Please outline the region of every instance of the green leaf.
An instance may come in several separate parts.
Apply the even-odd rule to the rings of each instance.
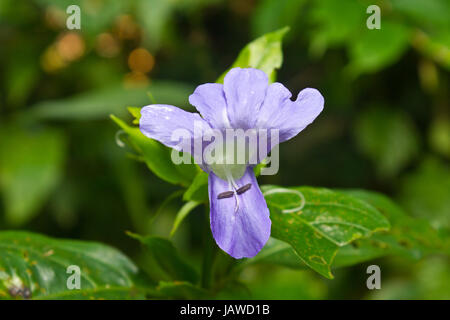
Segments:
[[[191,211],[201,204],[202,203],[194,201],[190,201],[186,203],[185,203],[182,208],[178,211],[172,228],[170,232],[170,237],[174,237],[173,236],[181,223]]]
[[[344,246],[357,239],[371,236],[374,232],[389,229],[389,223],[386,218],[370,205],[354,197],[322,188],[301,187],[286,189],[273,186],[263,186],[263,192],[271,213],[272,227],[272,236],[290,244],[305,264],[327,278],[332,278],[331,265],[339,247]]]
[[[132,4],[136,7],[134,11],[139,24],[144,32],[143,34],[145,45],[155,50],[165,43],[167,39],[171,40],[175,36],[171,34],[174,19],[173,15],[177,12],[182,12],[187,13],[196,10],[196,11],[205,6],[209,6],[222,0],[174,0],[170,1],[150,0],[138,0]]]
[[[217,299],[241,299],[286,300],[310,300],[325,299],[329,289],[327,285],[334,285],[320,280],[316,275],[308,272],[298,272],[298,270],[293,270],[277,268],[254,268],[252,271],[260,275],[253,280],[247,278],[245,282],[229,281],[226,285],[225,290],[221,290]],[[259,277],[264,277],[263,282]]]
[[[33,59],[33,52],[24,52],[20,55],[13,55],[5,69],[6,78],[5,85],[6,98],[8,105],[22,106],[28,97],[37,82],[39,74],[39,62]]]
[[[346,43],[357,36],[362,27],[365,27],[365,9],[364,5],[357,1],[345,1],[323,0],[314,2],[310,16],[312,24],[317,26],[311,39],[311,51],[317,55],[322,55],[327,48]]]
[[[196,271],[180,257],[176,249],[170,241],[161,237],[153,236],[142,236],[128,232],[128,235],[141,242],[147,252],[161,269],[164,272],[173,280],[182,281],[188,281],[195,284],[198,280],[198,275]]]
[[[302,8],[306,1],[304,0],[264,0],[259,3],[252,16],[252,26],[253,34],[260,35],[283,27],[288,25],[292,28],[299,16],[302,12]]]
[[[396,204],[386,196],[375,192],[363,190],[339,190],[339,192],[344,193],[364,201],[374,207],[386,217],[391,223],[391,229],[386,232],[375,233],[368,238],[357,239],[349,244],[339,248],[332,265],[333,268],[349,266],[385,256],[395,255],[417,260],[429,254],[448,253],[448,244],[444,241],[445,236],[432,227],[429,222],[423,219],[416,219],[409,216]],[[241,268],[249,264],[259,263],[274,264],[296,269],[305,269],[305,265],[299,256],[288,243],[271,237],[268,242],[256,257],[244,261],[240,266]]]
[[[141,108],[137,107],[129,107],[127,108],[129,112],[133,117],[134,119],[132,124],[139,125],[139,121],[141,117]]]
[[[195,286],[188,282],[178,281],[173,282],[169,282],[161,281],[157,288],[157,292],[156,297],[164,297],[174,299],[206,299],[210,297],[210,294],[205,290]]]
[[[141,88],[125,88],[121,85],[95,90],[60,100],[55,100],[39,103],[29,108],[23,116],[38,119],[65,120],[85,120],[106,119],[112,113],[122,116],[126,114],[124,106],[134,105],[141,106],[149,104],[148,91],[152,92],[157,101],[164,101],[164,103],[179,106],[186,106],[187,98],[192,92],[193,88],[189,85],[173,82],[155,82],[147,87]]]
[[[450,228],[450,170],[446,162],[434,157],[428,157],[421,163],[418,168],[402,178],[400,192],[400,201],[408,211],[414,216],[428,219],[436,228]]]
[[[382,20],[381,25],[381,29],[375,29],[371,30],[364,27],[364,32],[356,39],[352,40],[349,44],[349,53],[351,61],[349,66],[349,70],[353,75],[357,75],[361,73],[371,73],[376,72],[387,66],[396,62],[407,49],[409,45],[410,30],[402,24]]]
[[[295,269],[304,269],[307,267],[302,260],[289,243],[270,237],[268,241],[262,249],[254,258],[242,260],[237,267],[241,269],[244,267],[251,264],[261,263],[266,264],[280,265],[288,268]]]
[[[359,1],[345,1],[323,0],[314,2],[311,15],[312,23],[318,26],[311,39],[311,52],[317,56],[322,55],[327,48],[339,45],[346,45],[350,58],[350,63],[347,69],[350,75],[354,77],[362,73],[374,73],[396,62],[405,52],[409,46],[411,29],[403,24],[382,17],[380,29],[375,29],[371,30],[366,27],[366,20],[368,16],[366,12],[367,5]]]
[[[425,1],[419,0],[391,0],[392,6],[394,10],[400,12],[413,20],[420,25],[423,25],[427,27],[448,27],[450,22],[450,3],[446,0],[429,0]]]
[[[111,119],[128,134],[129,142],[138,153],[141,154],[149,169],[162,179],[173,184],[179,184],[185,186],[189,185],[199,170],[196,165],[182,164],[178,165],[174,164],[171,158],[171,149],[154,140],[148,138],[143,135],[138,127],[133,127],[128,125],[122,120],[111,114]]]
[[[450,118],[443,115],[437,115],[431,124],[429,131],[429,142],[434,151],[437,153],[450,158]]]
[[[0,131],[0,187],[5,208],[5,218],[8,223],[15,226],[22,225],[34,217],[62,178],[64,160],[65,160],[66,143],[64,135],[59,131],[47,128],[35,131],[22,129],[18,126],[2,127]]]
[[[203,171],[200,171],[194,179],[191,185],[190,185],[186,191],[183,196],[183,200],[188,201],[208,202],[209,198],[208,197],[208,174]]]
[[[439,64],[447,70],[450,70],[450,26],[446,28],[442,28],[432,36],[418,30],[414,35],[413,41],[412,43],[415,49],[426,58],[434,60],[435,62]]]
[[[423,219],[415,219],[409,216],[396,204],[386,196],[375,192],[363,190],[342,190],[341,192],[361,199],[372,205],[388,218],[391,223],[391,228],[389,232],[385,233],[378,233],[367,239],[363,239],[356,241],[350,245],[340,249],[335,262],[335,266],[346,266],[388,255],[401,255],[408,258],[417,259],[421,258],[427,254],[438,253],[443,253],[444,242],[438,232],[431,226],[429,222]]]
[[[398,173],[402,169],[418,154],[419,148],[419,140],[416,128],[407,114],[401,111],[384,107],[378,107],[369,109],[361,113],[356,123],[354,135],[359,148],[366,156],[370,158],[376,167],[378,175],[382,178],[390,177]]]
[[[140,0],[136,2],[138,9],[136,10],[137,18],[140,23],[144,28],[146,37],[153,41],[149,41],[146,39],[150,46],[155,49],[159,47],[161,42],[165,38],[163,37],[165,28],[173,12],[176,7],[177,1],[164,1],[150,0],[144,1]]]
[[[220,76],[217,82],[222,83],[227,72],[232,68],[238,67],[243,68],[256,68],[265,72],[268,76],[271,82],[273,82],[275,78],[276,70],[280,68],[283,60],[281,43],[284,36],[289,30],[289,27],[285,27],[278,30],[264,35],[249,43],[243,48],[235,61],[229,69]]]
[[[140,288],[132,287],[131,288],[125,287],[112,287],[108,286],[108,287],[85,289],[65,291],[65,292],[55,294],[39,297],[36,299],[41,300],[145,300],[147,291]]]
[[[55,296],[62,298],[81,298],[82,292],[71,291],[67,287],[67,280],[71,274],[67,272],[67,268],[72,265],[80,266],[81,274],[80,288],[100,297],[102,291],[105,295],[110,290],[129,290],[135,286],[135,280],[138,273],[137,267],[124,255],[115,249],[99,243],[71,240],[56,239],[33,233],[17,231],[1,231],[0,236],[0,297],[11,298],[10,292],[14,288],[23,290],[26,288],[31,290],[31,298],[43,298]]]

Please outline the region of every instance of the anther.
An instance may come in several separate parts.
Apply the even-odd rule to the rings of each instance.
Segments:
[[[239,195],[244,193],[250,189],[251,188],[251,184],[249,184],[251,183],[247,184],[236,190],[236,193]]]
[[[217,197],[219,199],[229,198],[233,197],[234,193],[233,191],[228,191],[220,193]]]

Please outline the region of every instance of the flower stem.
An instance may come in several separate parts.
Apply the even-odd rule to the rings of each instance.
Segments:
[[[212,237],[210,229],[209,218],[209,208],[207,205],[207,211],[205,216],[203,236],[204,240],[204,252],[202,266],[201,286],[206,289],[210,289],[213,276],[213,266],[216,254],[216,245]]]

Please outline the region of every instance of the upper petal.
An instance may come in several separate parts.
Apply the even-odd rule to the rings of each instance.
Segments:
[[[229,128],[231,127],[227,111],[227,105],[225,95],[223,89],[223,85],[218,83],[207,83],[198,86],[192,95],[190,95],[189,100],[190,104],[196,107],[196,108],[207,122],[214,128],[220,129]]]
[[[268,78],[265,72],[257,69],[249,68],[244,69],[238,68],[232,68],[227,74],[224,79],[224,89],[227,105],[228,117],[233,128],[239,128],[244,129],[253,128],[256,122],[256,117],[265,97],[268,84]]]
[[[270,128],[274,120],[278,117],[280,112],[282,112],[282,108],[290,99],[292,95],[290,91],[284,86],[280,83],[276,82],[270,85],[267,89],[265,98],[257,116],[257,120],[256,125],[257,128]]]
[[[233,257],[237,259],[247,257],[253,257],[260,251],[267,241],[270,235],[271,223],[269,216],[269,211],[267,205],[259,187],[252,169],[248,167],[243,177],[236,182],[239,187],[251,183],[251,188],[239,196],[238,194],[239,206],[235,212],[235,197],[218,199],[218,195],[223,192],[229,191],[229,186],[227,182],[210,173],[209,180],[210,216],[211,229],[215,240],[219,247]]]
[[[204,132],[211,129],[207,122],[201,118],[199,114],[187,112],[179,108],[168,105],[149,105],[141,109],[140,128],[141,132],[146,136],[162,143],[167,146],[180,151],[191,152],[194,145],[194,140],[201,140]]]
[[[299,93],[295,101],[290,101],[291,93],[281,83],[274,83],[268,87],[266,98],[260,110],[257,123],[258,128],[275,129],[279,129],[279,143],[288,140],[295,136],[313,121],[322,112],[324,105],[324,99],[318,90],[311,88],[306,88]]]

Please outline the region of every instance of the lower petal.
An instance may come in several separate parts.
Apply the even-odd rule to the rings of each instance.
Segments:
[[[220,248],[236,259],[247,257],[253,257],[260,251],[267,241],[270,235],[271,223],[269,216],[269,211],[252,169],[247,167],[246,173],[235,183],[240,187],[251,184],[251,188],[245,192],[238,196],[239,205],[236,208],[236,201],[235,197],[218,199],[218,195],[231,189],[228,182],[217,177],[214,173],[210,173],[209,178],[210,220],[212,233],[217,244]]]

